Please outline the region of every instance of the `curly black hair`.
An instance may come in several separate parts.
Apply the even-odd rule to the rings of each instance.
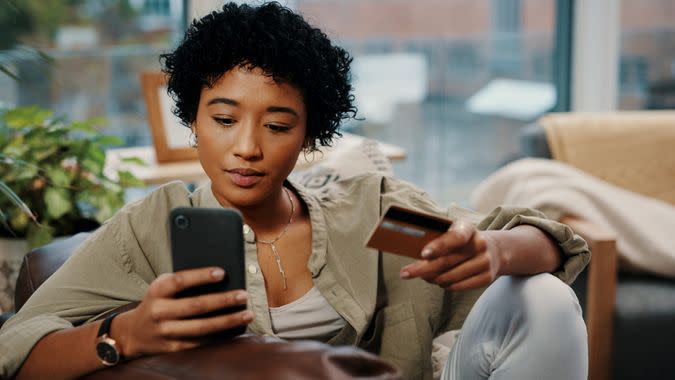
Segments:
[[[309,24],[299,15],[275,1],[258,6],[225,4],[221,11],[212,13],[194,22],[188,27],[184,39],[173,52],[161,55],[163,70],[169,76],[168,91],[177,104],[173,111],[187,127],[196,119],[201,90],[207,86],[211,87],[226,72],[236,67],[259,68],[278,83],[288,83],[299,89],[303,96],[307,112],[306,150],[317,150],[317,142],[322,146],[329,146],[334,136],[340,134],[337,129],[342,120],[355,117],[357,111],[352,93],[350,66],[352,59],[344,49],[333,45],[325,33]]]

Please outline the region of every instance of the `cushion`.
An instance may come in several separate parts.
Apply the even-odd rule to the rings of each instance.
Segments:
[[[550,114],[540,119],[540,124],[545,128],[548,142],[554,159],[576,167],[603,180],[631,191],[667,202],[675,206],[675,177],[672,172],[675,167],[675,155],[671,154],[675,140],[675,111],[634,111],[632,112]]]
[[[389,160],[380,149],[378,143],[374,140],[367,138],[353,143],[349,143],[338,140],[336,144],[324,153],[320,152],[311,153],[307,155],[307,165],[298,165],[290,177],[293,181],[302,185],[311,191],[315,191],[320,193],[328,191],[329,185],[337,181],[353,177],[370,172],[389,175],[393,175],[392,165]]]

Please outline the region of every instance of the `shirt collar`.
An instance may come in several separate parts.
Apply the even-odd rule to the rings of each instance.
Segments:
[[[312,231],[312,253],[308,263],[308,267],[313,277],[317,277],[326,263],[327,237],[326,222],[321,208],[317,198],[303,187],[294,181],[288,179],[283,183],[292,189],[302,200],[307,206],[309,214]],[[216,198],[211,188],[211,181],[198,188],[191,196],[196,207],[218,208],[222,207]]]

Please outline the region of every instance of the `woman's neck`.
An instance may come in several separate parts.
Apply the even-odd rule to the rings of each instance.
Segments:
[[[265,239],[271,235],[278,234],[289,222],[291,215],[293,209],[298,209],[297,205],[292,205],[291,202],[295,202],[291,193],[289,189],[280,188],[278,193],[269,197],[266,201],[254,206],[238,208],[244,218],[244,222],[250,226],[260,238]]]

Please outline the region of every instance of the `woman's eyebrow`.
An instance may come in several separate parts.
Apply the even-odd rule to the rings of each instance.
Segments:
[[[269,113],[287,113],[299,118],[299,113],[290,107],[280,106],[270,106],[265,110]],[[235,100],[228,98],[218,97],[216,98],[210,99],[207,103],[208,106],[221,103],[230,105],[235,106],[239,106],[239,102]]]
[[[288,113],[296,117],[297,118],[299,118],[299,115],[293,108],[280,106],[269,106],[266,111],[270,113]]]
[[[208,101],[207,105],[212,105],[220,103],[222,103],[234,106],[238,106],[240,104],[235,100],[227,98],[218,97],[212,99]]]

